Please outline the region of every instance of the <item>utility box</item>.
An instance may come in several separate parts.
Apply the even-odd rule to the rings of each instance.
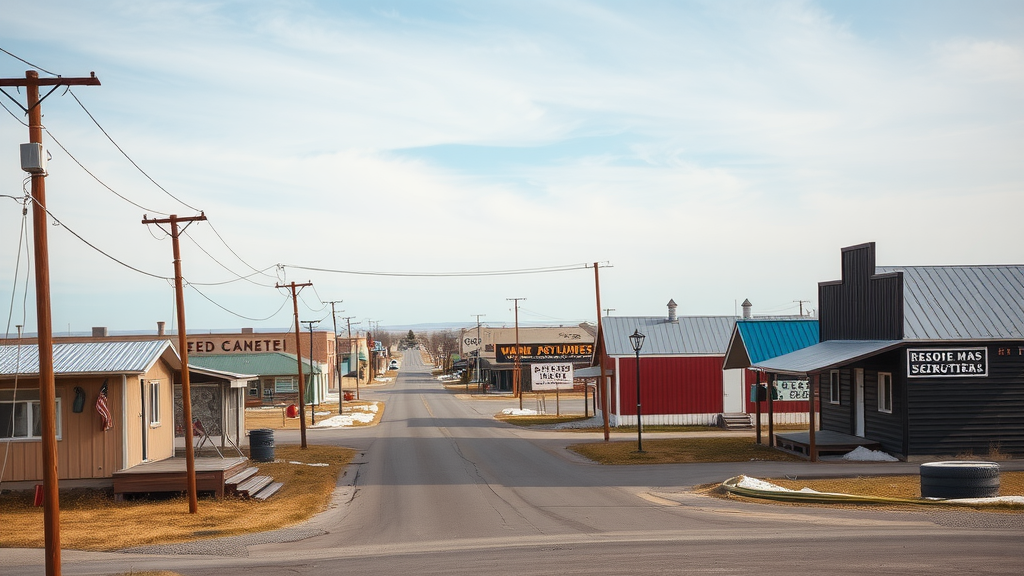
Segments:
[[[20,145],[21,155],[21,164],[24,171],[35,174],[45,173],[47,160],[46,152],[41,143],[25,143]]]

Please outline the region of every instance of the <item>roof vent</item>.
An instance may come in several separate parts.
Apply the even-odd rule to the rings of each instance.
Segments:
[[[97,338],[103,338],[108,337],[108,327],[92,327],[92,337]]]
[[[668,321],[672,323],[677,323],[677,312],[676,314],[677,305],[672,298],[667,304],[668,308]]]
[[[166,323],[163,321],[158,321],[157,324],[157,336],[164,336],[165,334],[165,327]]]
[[[742,309],[742,319],[752,319],[752,305],[749,299],[745,299],[741,305]]]

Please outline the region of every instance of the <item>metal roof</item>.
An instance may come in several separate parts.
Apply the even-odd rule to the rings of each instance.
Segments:
[[[743,319],[737,321],[731,337],[724,365],[724,369],[746,368],[752,364],[789,353],[819,343],[819,325],[817,319],[762,320],[758,319]]]
[[[1007,265],[1003,266],[876,266],[876,274],[902,272],[904,299],[904,338],[908,340],[959,340],[1024,338],[1024,265]]]
[[[215,355],[190,355],[188,359],[190,365],[238,374],[250,374],[263,376],[288,375],[297,375],[297,363],[295,354],[276,352],[264,353],[227,354]],[[304,376],[311,373],[310,363],[304,358],[302,362]],[[320,373],[319,368],[313,368],[312,373]]]
[[[733,326],[739,317],[734,316],[679,316],[676,322],[671,322],[665,317],[628,317],[606,316],[601,318],[603,335],[606,353],[612,356],[635,355],[628,338],[636,329],[646,336],[641,352],[641,356],[672,355],[724,355],[726,351]]]
[[[754,364],[751,366],[770,372],[801,375],[833,368],[887,351],[905,343],[899,340],[833,340],[823,342]]]
[[[151,341],[62,343],[53,343],[53,355],[54,373],[58,375],[85,374],[140,374],[146,372],[162,357],[175,369],[180,369],[180,360],[168,340],[155,340]],[[25,344],[20,346],[14,345],[0,346],[0,376],[27,375],[37,375],[39,366],[39,350],[37,344]]]

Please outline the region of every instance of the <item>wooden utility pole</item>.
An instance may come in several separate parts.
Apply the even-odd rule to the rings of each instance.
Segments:
[[[188,367],[188,353],[180,251],[178,222],[206,221],[206,216],[201,213],[198,217],[180,217],[173,215],[165,219],[149,219],[144,215],[142,224],[170,224],[172,241],[178,332],[178,349],[181,362],[182,398],[187,480],[187,489],[189,500],[189,512],[195,514],[198,509],[193,438],[193,432],[190,389],[190,377]]]
[[[519,409],[523,410],[523,403],[521,385],[521,355],[519,337],[518,312],[518,302],[526,298],[507,298],[506,300],[514,301],[515,305],[515,331],[516,339],[513,376],[513,389],[514,393],[519,399]]]
[[[609,410],[609,393],[605,369],[604,352],[603,332],[601,320],[601,309],[599,275],[599,262],[593,263],[595,279],[595,287],[598,319],[597,332],[597,345],[595,348],[596,359],[600,368],[600,381],[597,387],[601,397],[604,439],[607,443],[610,439]]]
[[[319,321],[312,320],[308,321],[301,321],[301,323],[308,325],[310,336],[310,351],[309,355],[310,371],[309,377],[311,385],[314,379],[313,366],[313,339],[314,333],[313,331],[314,325],[319,323]],[[311,424],[315,425],[315,412],[317,405],[315,401],[316,396],[314,393],[314,403],[311,409]],[[304,412],[301,415],[304,421]]]
[[[359,392],[359,377],[358,354],[358,344],[354,353],[352,349],[351,320],[356,316],[350,316],[342,318],[346,321],[347,328],[349,352],[349,356],[350,360],[349,365],[350,369],[355,372],[357,394],[355,399],[359,399],[358,390]],[[339,412],[341,409],[341,403],[344,399],[344,394],[343,390],[340,390],[341,398],[340,396]]]
[[[482,387],[482,381],[480,373],[480,356],[483,350],[482,342],[480,336],[480,329],[481,327],[480,318],[487,315],[485,314],[473,314],[470,316],[475,316],[477,320],[477,340],[476,363],[476,369],[474,375],[479,387]],[[467,383],[467,393],[468,391],[468,381]]]
[[[338,360],[337,331],[335,304],[343,302],[342,300],[328,302],[331,304],[332,312],[333,333],[335,338],[335,352],[334,359],[336,381],[339,392],[339,413],[341,413],[341,408],[343,400],[341,396],[341,386],[340,363]]]
[[[61,571],[59,516],[59,494],[57,462],[55,379],[53,364],[52,320],[50,302],[50,281],[48,255],[47,219],[45,191],[45,168],[26,170],[31,173],[31,193],[33,200],[33,222],[38,344],[42,455],[44,496],[44,547],[45,575],[59,576]],[[26,87],[27,107],[23,108],[29,118],[29,140],[31,144],[42,145],[41,101],[60,86],[85,85],[101,85],[94,73],[87,78],[39,78],[37,70],[28,70],[24,78],[0,79],[0,87]],[[41,99],[39,93],[39,86],[53,86],[50,92]]]
[[[309,282],[299,284],[292,282],[286,285],[276,284],[275,288],[290,288],[292,294],[295,324],[296,352],[298,368],[299,390],[300,437],[302,450],[307,448],[305,415],[305,387],[300,350],[300,323],[297,304],[297,299],[298,289],[304,287],[313,285]]]

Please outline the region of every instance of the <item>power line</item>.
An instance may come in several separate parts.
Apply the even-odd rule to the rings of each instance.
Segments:
[[[239,261],[255,272],[263,274],[276,280],[279,280],[276,275],[265,274],[265,271],[275,266],[270,266],[262,270],[258,270],[243,259],[231,248],[216,229],[211,221],[207,220],[207,224],[224,245]]]
[[[99,248],[84,238],[58,219],[49,209],[44,208],[46,212],[52,219],[55,225],[62,227],[80,241],[102,255],[124,267],[144,275],[163,280],[173,280],[173,278],[150,273],[130,265],[122,261]],[[38,201],[33,200],[38,206]]]
[[[57,145],[77,164],[90,176],[106,189],[126,202],[146,212],[150,212],[165,216],[170,214],[148,208],[131,200],[125,196],[119,193],[107,184],[87,168],[73,155],[67,149],[52,133],[48,128],[46,132]]]
[[[283,300],[281,306],[272,314],[264,318],[252,318],[233,311],[218,303],[198,289],[194,284],[187,282],[188,286],[209,302],[226,312],[240,318],[256,322],[266,321],[277,315],[288,301],[287,297]]]
[[[84,105],[73,91],[69,89],[68,91],[82,109],[99,129],[123,156],[141,173],[163,192],[181,204],[197,212],[202,212],[197,208],[193,207],[171,193],[165,188],[158,183],[146,172],[126,153],[100,124],[91,113]]]
[[[560,266],[509,270],[454,272],[428,272],[418,273],[396,272],[362,271],[357,271],[311,267],[287,264],[278,264],[282,268],[288,267],[302,270],[341,274],[371,276],[398,277],[471,277],[494,276],[523,275],[570,271],[589,268],[589,264],[576,264]]]
[[[0,46],[0,51],[1,51],[14,58],[26,64],[31,67],[39,70],[53,76],[60,76],[57,74],[49,71],[22,58],[5,49]]]
[[[2,107],[16,120],[24,126],[27,127],[30,125],[20,118],[14,113],[0,100],[0,107]]]
[[[212,260],[227,271],[236,276],[236,278],[228,281],[212,283],[196,283],[202,285],[221,285],[235,282],[240,280],[249,282],[255,285],[265,287],[273,287],[273,286],[256,282],[250,279],[253,276],[264,273],[266,269],[263,271],[256,270],[254,273],[243,276],[234,271],[221,262],[208,251],[194,238],[186,232],[183,231],[184,235],[190,239],[198,248]]]

